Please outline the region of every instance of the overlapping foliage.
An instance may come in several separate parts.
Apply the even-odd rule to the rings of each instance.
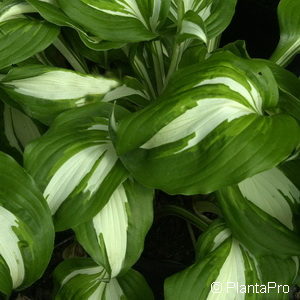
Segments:
[[[187,299],[242,299],[235,290],[213,294],[211,283],[237,282],[244,285],[272,282],[291,287],[295,282],[299,269],[300,243],[299,231],[300,197],[299,167],[300,121],[300,82],[296,76],[283,68],[293,59],[300,49],[300,6],[298,0],[281,0],[278,9],[280,40],[270,60],[251,59],[240,41],[218,49],[219,38],[234,16],[236,0],[1,0],[0,6],[0,111],[2,115],[0,133],[0,295],[8,298],[14,289],[21,290],[31,285],[42,276],[51,258],[55,232],[72,229],[78,241],[90,257],[65,260],[54,271],[55,286],[54,299],[73,299],[155,299],[152,292],[142,275],[132,268],[142,253],[145,237],[153,221],[154,190],[161,190],[169,194],[193,195],[215,193],[221,215],[200,237],[197,243],[195,264],[168,279],[165,284],[166,300]],[[285,293],[272,293],[267,295],[244,295],[243,299],[288,299]]]

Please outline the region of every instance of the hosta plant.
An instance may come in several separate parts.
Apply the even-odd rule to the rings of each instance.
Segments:
[[[51,292],[35,295],[33,299],[82,300],[86,299],[137,300],[162,298],[153,292],[148,282],[149,277],[139,263],[147,234],[155,219],[171,215],[184,219],[188,229],[182,231],[194,241],[193,262],[167,274],[164,287],[164,299],[171,300],[289,299],[299,282],[300,232],[300,156],[300,82],[298,77],[286,68],[300,51],[300,0],[281,0],[277,8],[280,36],[270,58],[251,58],[243,41],[220,44],[222,34],[229,25],[236,11],[237,0],[1,0],[0,8],[0,299],[22,298],[36,281],[50,282]],[[264,289],[270,282],[283,289]],[[247,290],[248,286],[260,286],[259,292]]]

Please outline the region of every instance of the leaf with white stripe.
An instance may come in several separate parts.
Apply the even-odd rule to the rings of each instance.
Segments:
[[[299,264],[297,258],[280,259],[275,256],[270,256],[256,257],[232,236],[230,230],[219,220],[212,224],[209,228],[199,239],[196,246],[196,260],[194,264],[186,269],[168,278],[165,282],[165,300],[185,299],[198,300],[231,300],[235,299],[256,300],[264,299],[265,293],[261,297],[261,293],[256,293],[255,285],[258,285],[258,290],[269,282],[275,282],[279,284],[291,286],[299,269]],[[287,298],[284,293],[276,291],[269,291],[270,299],[280,300]],[[251,284],[255,290],[252,291]],[[246,292],[249,287],[250,292]],[[215,287],[215,293],[212,287]],[[215,286],[211,285],[216,282]]]
[[[168,278],[165,282],[165,300],[185,299],[198,300],[224,300],[239,299],[237,289],[230,289],[226,290],[225,288],[218,293],[213,293],[210,285],[217,281],[221,286],[225,287],[227,283],[233,282],[237,282],[241,285],[246,285],[260,283],[259,272],[256,265],[256,259],[245,249],[242,246],[238,241],[232,238],[230,231],[221,223],[214,223],[197,243],[201,245],[205,243],[210,245],[210,249],[204,250],[200,248],[197,252],[198,257],[193,265],[182,271]],[[243,299],[259,299],[260,295],[245,294]],[[202,251],[206,254],[203,255]]]
[[[0,86],[9,96],[16,103],[30,116],[46,124],[50,124],[57,115],[62,112],[71,108],[83,106],[87,104],[101,101],[105,94],[119,85],[118,81],[113,79],[109,79],[102,76],[96,76],[88,75],[65,69],[58,68],[39,65],[34,65],[17,68],[13,68],[0,82]]]
[[[297,0],[281,0],[279,4],[277,12],[278,16],[280,31],[280,39],[276,49],[272,55],[271,60],[272,60],[281,66],[286,66],[294,57],[294,56],[300,52],[300,2]]]
[[[72,28],[76,30],[79,36],[86,46],[92,49],[99,50],[97,51],[105,50],[122,47],[125,43],[106,41],[98,37],[93,36],[86,32],[84,28],[75,21],[69,18],[59,7],[56,2],[52,1],[47,2],[43,0],[27,0],[27,2],[31,4],[40,14],[44,19],[56,25],[61,26],[68,27]]]
[[[124,274],[136,261],[139,257],[143,248],[144,239],[152,223],[153,215],[152,198],[153,200],[153,191],[145,188],[131,180],[127,180],[116,189],[109,200],[106,204],[93,219],[74,228],[78,240],[94,260],[99,264],[103,265],[112,278],[121,273]]]
[[[200,37],[205,42],[211,39],[215,38],[223,32],[230,23],[235,11],[236,0],[230,0],[226,1],[220,0],[182,0],[183,5],[182,9],[184,13],[181,21],[184,23],[187,15],[192,16],[193,14],[193,24],[197,24],[197,26],[189,24],[188,29],[189,27],[190,31],[193,26],[194,36]],[[178,4],[182,1],[172,0],[172,3],[170,11],[170,18],[174,21],[172,22],[177,22],[178,18]],[[201,21],[196,22],[195,13]],[[180,25],[184,28],[187,24]]]
[[[45,21],[22,19],[13,19],[0,23],[0,69],[2,69],[9,66],[23,61],[47,48],[57,37],[59,33],[59,28],[56,26]]]
[[[151,41],[151,42],[140,44],[133,44],[130,48],[129,55],[131,64],[133,68],[135,73],[143,84],[144,88],[146,91],[148,98],[153,99],[157,98],[157,95],[161,93],[165,83],[165,56],[163,52],[163,43],[160,41]]]
[[[137,80],[136,78],[126,76],[123,80],[123,84],[107,93],[102,100],[104,102],[111,102],[117,100],[119,100],[121,104],[123,100],[127,100],[132,103],[136,104],[136,105],[144,107],[149,104],[150,98],[142,83]]]
[[[295,120],[289,116],[281,114],[267,115],[265,110],[276,107],[278,100],[278,87],[270,70],[261,62],[240,59],[230,54],[221,53],[198,65],[191,66],[178,72],[160,99],[142,110],[129,115],[123,119],[115,126],[114,141],[117,152],[126,167],[136,179],[145,186],[160,189],[171,194],[189,194],[208,193],[227,185],[237,183],[250,176],[275,166],[286,158],[297,148],[299,141],[300,128]]]
[[[0,22],[4,22],[4,21],[20,17],[23,14],[36,12],[36,10],[29,4],[25,1],[21,0],[10,0],[0,3]]]
[[[113,105],[108,103],[97,103],[74,109],[61,114],[54,122],[47,133],[26,147],[24,157],[26,168],[35,179],[43,192],[53,215],[55,225],[57,230],[63,230],[87,221],[103,208],[114,191],[127,176],[127,172],[118,159],[108,133],[108,119],[112,111]],[[116,105],[115,109],[117,117],[128,114],[126,110]]]
[[[105,40],[120,42],[136,42],[149,40],[157,37],[157,31],[162,25],[167,15],[169,8],[170,0],[153,0],[149,1],[143,0],[138,1],[134,0],[116,0],[108,1],[86,0],[75,0],[71,1],[63,0],[58,0],[57,2],[66,15],[79,24],[89,32]],[[118,30],[113,29],[118,28]]]
[[[122,300],[139,300],[141,299],[150,300],[154,299],[152,292],[142,275],[136,271],[131,269],[124,276],[117,278],[109,279],[108,274],[103,267],[96,264],[90,259],[74,259],[70,260],[66,260],[57,267],[54,272],[54,278],[56,286],[55,300],[66,300],[70,299],[77,300],[97,300],[101,299]]]
[[[182,21],[180,31],[178,36],[178,40],[181,42],[187,39],[198,39],[205,43],[206,44],[208,40],[207,39],[206,28],[204,23],[201,17],[196,13],[192,11],[188,11],[184,16],[184,17]]]
[[[222,189],[218,192],[219,200],[224,216],[234,235],[242,242],[253,252],[260,254],[267,254],[275,249],[278,254],[285,256],[299,256],[300,252],[299,221],[300,195],[299,187],[293,183],[293,178],[289,178],[280,168],[274,168],[260,173],[241,182],[236,186],[227,187]],[[295,161],[288,164],[292,164],[294,169],[299,169],[299,161]]]
[[[0,278],[4,277],[0,282],[0,291],[10,295],[11,289],[20,289],[30,285],[41,277],[50,259],[52,253],[54,240],[54,229],[49,208],[41,193],[30,176],[10,157],[0,151],[0,258]]]

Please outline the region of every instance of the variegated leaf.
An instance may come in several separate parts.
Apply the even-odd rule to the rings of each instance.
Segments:
[[[119,85],[119,81],[98,76],[87,75],[69,70],[39,65],[31,65],[12,69],[0,82],[0,88],[4,90],[10,97],[12,101],[16,102],[26,113],[34,118],[39,120],[46,124],[50,124],[57,115],[63,111],[71,108],[83,106],[87,104],[100,101],[104,96],[108,92]]]
[[[6,67],[20,62],[40,52],[49,46],[57,37],[59,33],[58,27],[45,21],[25,19],[17,18],[0,23],[0,50],[1,54],[0,59],[0,70]]]
[[[149,1],[143,0],[139,1],[133,0],[116,0],[110,1],[84,0],[75,0],[71,1],[59,0],[57,2],[66,15],[79,24],[88,31],[102,39],[118,42],[135,42],[153,39],[157,36],[157,31],[164,21],[168,13],[169,9],[170,0],[153,0]],[[117,28],[119,30],[111,30]]]
[[[260,258],[256,257],[243,246],[239,241],[232,237],[229,229],[221,221],[215,221],[210,227],[200,238],[197,243],[196,252],[196,261],[192,266],[168,278],[165,283],[165,300],[173,299],[210,300],[255,299],[259,300],[264,299],[285,299],[286,295],[283,291],[271,290],[267,291],[264,287],[270,282],[275,282],[279,284],[291,286],[299,269],[299,265],[298,258],[282,260],[275,257],[268,256]],[[272,270],[269,266],[273,266]]]
[[[74,20],[68,17],[60,8],[54,0],[47,0],[49,1],[41,0],[25,0],[29,3],[40,13],[42,17],[46,20],[59,26],[69,27],[75,29],[79,35],[81,39],[87,47],[100,51],[122,47],[125,43],[107,41],[93,35],[91,35],[85,31],[85,29]]]
[[[20,289],[30,285],[35,281],[40,278],[46,267],[50,259],[52,252],[54,240],[54,229],[49,208],[41,193],[30,176],[10,157],[0,151],[0,253],[0,292],[9,295],[12,289]]]
[[[293,58],[296,54],[300,52],[300,2],[297,0],[281,0],[278,7],[278,15],[280,30],[280,39],[276,49],[272,55],[271,60],[272,60],[281,66],[286,66]]]
[[[275,251],[277,255],[290,256],[292,255],[299,256],[300,252],[300,239],[299,235],[300,225],[298,220],[299,216],[300,200],[300,190],[293,182],[293,178],[289,178],[280,168],[275,168],[260,173],[241,182],[236,186],[227,187],[222,189],[218,192],[221,207],[225,218],[236,237],[248,247],[251,251],[262,255]],[[299,161],[291,161],[288,165],[292,164],[295,170],[299,170]]]
[[[122,103],[122,100],[126,99],[131,102],[139,106],[144,107],[148,105],[150,100],[150,96],[149,95],[142,84],[136,79],[132,77],[125,77],[123,80],[123,84],[105,94],[104,99],[103,97],[102,102],[110,102],[118,100]]]
[[[53,215],[55,225],[57,230],[63,230],[87,221],[99,212],[105,205],[115,190],[127,177],[127,172],[118,159],[108,133],[108,119],[112,111],[113,105],[108,103],[99,103],[71,110],[58,116],[46,134],[26,147],[24,157],[26,168],[35,179],[43,192]],[[117,117],[128,114],[122,107],[115,106]]]
[[[96,265],[91,259],[75,259],[65,261],[57,267],[54,273],[54,277],[56,285],[56,289],[55,300],[66,300],[70,299],[77,300],[96,300],[100,299],[125,300],[138,300],[142,299],[149,300],[153,300],[153,294],[145,280],[139,273],[133,270],[129,270],[123,277],[110,279],[108,274],[102,266]]]
[[[142,187],[137,183],[131,180],[127,180],[116,189],[107,203],[93,218],[93,219],[74,228],[77,237],[79,241],[86,250],[97,263],[104,266],[110,277],[114,278],[121,273],[124,274],[136,261],[139,257],[143,248],[144,238],[152,223],[153,215],[152,201],[153,197],[153,191]]]
[[[29,4],[25,1],[21,0],[9,0],[1,3],[0,4],[0,22],[4,22],[4,21],[16,18],[19,18],[23,14],[36,12],[36,10]]]
[[[117,152],[126,167],[138,181],[148,187],[158,188],[172,194],[189,194],[208,193],[227,185],[237,183],[246,178],[276,165],[288,157],[299,146],[300,132],[297,122],[287,115],[278,114],[266,115],[267,110],[276,107],[278,100],[278,88],[271,72],[262,62],[240,59],[230,54],[220,53],[200,65],[195,65],[179,71],[159,100],[143,110],[127,116],[115,126],[114,140]]]
[[[129,55],[133,69],[143,84],[144,88],[149,98],[153,100],[161,93],[165,84],[165,61],[164,46],[161,41],[151,41],[151,42],[140,44],[142,45],[134,45],[130,48]]]
[[[206,28],[204,23],[202,19],[196,12],[192,11],[188,11],[183,18],[179,34],[178,40],[181,41],[188,39],[198,39],[205,43],[205,45],[208,41],[208,40],[206,32]]]
[[[180,33],[186,33],[193,36],[193,38],[199,38],[205,43],[221,34],[229,24],[234,14],[236,2],[236,0],[230,0],[225,2],[221,0],[173,0],[170,11],[170,17],[176,23],[182,14],[182,19],[180,23],[181,29]],[[181,2],[183,7],[180,8]]]

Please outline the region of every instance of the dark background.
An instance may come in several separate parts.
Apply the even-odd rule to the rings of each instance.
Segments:
[[[279,26],[277,20],[277,7],[279,3],[279,0],[238,0],[236,9],[236,13],[231,23],[222,36],[220,47],[236,40],[245,40],[248,52],[252,58],[269,58],[276,47],[279,40]],[[298,55],[287,68],[288,69],[300,76],[300,55]]]

